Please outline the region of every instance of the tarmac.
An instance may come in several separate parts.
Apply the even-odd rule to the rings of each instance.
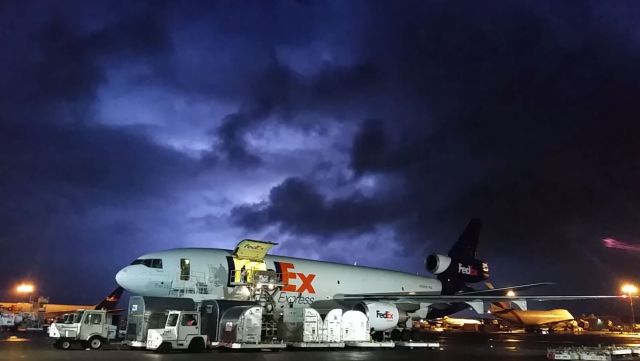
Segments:
[[[517,333],[486,334],[457,332],[433,333],[424,334],[426,340],[440,342],[441,348],[437,350],[413,349],[367,350],[357,349],[321,350],[242,351],[213,350],[198,354],[176,352],[162,354],[141,350],[130,350],[123,346],[111,344],[98,351],[79,349],[65,351],[54,349],[45,332],[19,332],[0,332],[0,361],[9,360],[32,360],[45,361],[68,360],[115,360],[121,361],[134,360],[203,360],[222,359],[232,361],[249,361],[256,360],[275,361],[368,360],[415,360],[419,359],[456,361],[513,360],[546,360],[546,348],[554,346],[640,345],[640,336],[635,336],[607,333],[597,334],[589,333],[581,335],[563,334],[550,334],[546,335]]]

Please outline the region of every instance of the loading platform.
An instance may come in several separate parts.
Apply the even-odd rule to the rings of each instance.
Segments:
[[[628,347],[611,346],[599,347],[587,347],[580,346],[576,347],[567,347],[547,348],[547,359],[552,360],[581,360],[602,361],[606,361],[624,359],[629,359],[633,357],[632,348]]]
[[[440,348],[440,343],[438,342],[424,342],[402,341],[398,341],[394,343],[396,347],[408,348],[412,349],[417,348],[438,349]]]
[[[345,342],[345,347],[360,348],[394,348],[396,344],[392,341],[383,341],[379,342],[371,341],[349,341]]]
[[[288,345],[284,343],[254,343],[220,342],[217,347],[223,347],[225,348],[238,350],[241,349],[249,349],[260,350],[285,349]]]
[[[289,345],[287,346],[294,348],[344,348],[346,343],[342,342],[290,342],[286,344]]]

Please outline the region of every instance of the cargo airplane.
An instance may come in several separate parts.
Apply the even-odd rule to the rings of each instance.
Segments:
[[[529,300],[568,300],[619,297],[610,296],[508,296],[507,291],[521,291],[549,284],[539,283],[491,289],[473,290],[471,284],[487,280],[489,276],[489,265],[475,257],[481,226],[480,219],[472,219],[447,255],[433,254],[425,258],[425,267],[434,277],[425,277],[391,270],[280,256],[266,255],[274,243],[243,239],[234,250],[199,248],[179,248],[143,255],[117,273],[116,282],[128,291],[143,296],[188,297],[197,302],[207,299],[259,300],[269,313],[287,307],[313,307],[322,313],[334,308],[359,309],[368,315],[373,331],[384,331],[395,327],[410,328],[412,318],[439,318],[471,307],[479,313],[484,313],[484,303],[510,301],[520,305]]]
[[[41,309],[36,311],[40,312],[44,312],[44,320],[49,321],[58,318],[67,313],[72,313],[79,309],[94,309],[98,310],[102,309],[109,310],[114,310],[123,292],[123,287],[118,287],[114,290],[97,304],[93,305],[80,305],[44,303],[40,305]],[[32,303],[16,302],[0,302],[0,309],[5,309],[10,312],[32,312]]]
[[[572,329],[577,327],[578,325],[573,316],[567,309],[537,310],[526,310],[526,304],[520,304],[518,308],[509,302],[492,302],[488,312],[495,317],[508,322],[513,325],[523,327],[527,332],[540,331],[546,328],[561,326]],[[492,289],[495,287],[489,282],[485,282],[487,288]],[[512,295],[515,293],[507,293]]]
[[[525,330],[529,332],[543,330],[541,329],[563,325],[569,328],[577,327],[577,323],[569,311],[565,309],[539,310],[523,310],[514,308],[505,302],[497,302],[491,304],[489,311],[492,315],[509,323],[518,326],[524,327]]]

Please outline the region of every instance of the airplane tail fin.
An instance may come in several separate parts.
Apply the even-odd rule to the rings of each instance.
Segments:
[[[107,310],[111,310],[115,309],[121,296],[123,292],[123,288],[122,287],[118,287],[106,297],[98,304],[95,307],[96,310],[104,309]]]
[[[476,252],[479,240],[479,235],[482,228],[482,223],[480,219],[475,218],[470,220],[470,221],[457,241],[448,252],[448,256],[452,258],[467,260],[474,260],[476,257]]]
[[[451,295],[460,291],[472,291],[468,284],[482,281],[489,278],[489,273],[488,264],[476,258],[476,254],[482,223],[480,219],[475,218],[470,221],[457,241],[450,249],[447,256],[436,254],[429,255],[425,261],[427,270],[436,275],[442,284],[442,294]]]

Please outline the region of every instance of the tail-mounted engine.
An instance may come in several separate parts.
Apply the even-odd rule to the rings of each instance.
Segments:
[[[489,278],[489,273],[488,264],[476,258],[476,251],[482,226],[482,222],[478,219],[472,219],[466,227],[456,243],[452,246],[447,255],[433,254],[428,256],[425,260],[426,269],[437,276],[443,286],[441,291],[443,295],[451,295],[459,291],[468,289],[467,283],[473,283],[482,281]]]
[[[427,257],[425,263],[426,269],[430,272],[440,277],[437,278],[446,277],[468,283],[473,283],[482,281],[489,278],[489,268],[487,263],[480,260],[475,259],[468,261],[458,260],[452,257],[436,254],[432,254]]]

